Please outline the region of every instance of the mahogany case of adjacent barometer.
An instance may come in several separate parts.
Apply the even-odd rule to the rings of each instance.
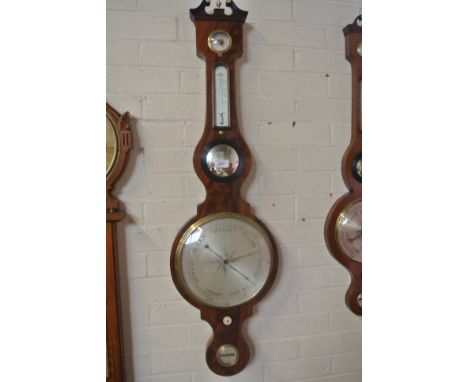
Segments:
[[[326,244],[332,256],[348,270],[351,276],[351,284],[347,291],[345,298],[346,303],[350,310],[357,315],[362,315],[362,173],[362,142],[361,109],[362,61],[362,19],[359,15],[353,23],[345,27],[343,31],[345,36],[346,46],[346,59],[350,62],[352,70],[352,114],[351,141],[342,158],[342,175],[349,192],[338,199],[329,212],[326,220],[324,232]]]

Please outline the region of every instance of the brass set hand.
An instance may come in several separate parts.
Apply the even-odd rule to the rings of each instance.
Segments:
[[[235,261],[252,255],[260,252],[261,251],[256,251],[254,252],[253,252],[240,256],[233,258],[230,259],[230,262],[234,262]]]

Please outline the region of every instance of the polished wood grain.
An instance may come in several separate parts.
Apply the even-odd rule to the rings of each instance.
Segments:
[[[340,214],[348,205],[354,201],[362,198],[362,183],[353,176],[353,161],[356,156],[362,153],[361,98],[362,68],[362,58],[357,52],[357,47],[362,40],[362,28],[360,25],[361,16],[358,16],[353,23],[345,27],[343,31],[345,35],[345,45],[346,59],[350,62],[352,70],[352,123],[351,140],[349,145],[342,158],[341,169],[344,182],[349,192],[337,200],[330,210],[325,223],[324,232],[326,244],[330,252],[335,258],[339,262],[348,270],[351,276],[351,283],[346,293],[345,301],[350,310],[357,315],[362,315],[362,309],[357,300],[362,291],[362,263],[357,262],[346,256],[337,242],[336,233],[336,226],[337,220]]]
[[[118,267],[116,255],[115,221],[107,221],[106,226],[106,317],[107,352],[108,370],[108,376],[107,381],[118,382],[124,381],[123,358],[123,350],[121,340],[120,310],[119,303],[118,276]]]
[[[260,301],[272,286],[278,269],[278,251],[272,235],[265,224],[253,215],[250,206],[241,196],[241,188],[252,166],[252,155],[240,132],[237,115],[235,62],[243,54],[243,25],[248,13],[241,10],[231,1],[227,6],[232,8],[232,15],[226,16],[223,9],[215,9],[214,14],[210,15],[205,12],[207,1],[202,1],[199,7],[190,11],[191,19],[195,23],[197,55],[206,61],[206,114],[203,134],[194,151],[193,162],[195,171],[206,189],[206,199],[197,206],[197,214],[184,225],[175,238],[171,254],[171,267],[172,277],[178,290],[185,299],[201,311],[201,318],[209,323],[213,330],[213,334],[207,346],[206,361],[211,370],[220,375],[227,376],[236,374],[245,368],[250,358],[250,351],[243,333],[243,324],[252,314],[254,305]],[[240,306],[225,309],[209,307],[194,300],[185,290],[176,270],[176,252],[178,244],[184,233],[193,223],[204,217],[219,212],[235,212],[249,217],[259,224],[265,231],[271,244],[272,260],[270,273],[264,287],[254,298]],[[243,168],[238,176],[221,180],[214,179],[205,172],[201,160],[204,149],[219,139],[229,142],[238,149],[238,154],[243,158]],[[214,102],[214,69],[216,65],[224,65],[229,70],[230,118],[229,128],[222,129],[215,126],[213,114]],[[228,32],[232,38],[232,48],[225,53],[218,54],[209,49],[207,42],[211,32],[219,29]],[[225,367],[219,364],[216,358],[216,351],[223,344],[233,344],[239,349],[240,358],[235,366]],[[222,323],[225,316],[232,317],[232,324],[227,326]]]
[[[129,114],[120,115],[117,111],[108,104],[106,104],[106,113],[117,129],[118,147],[118,155],[111,171],[106,178],[106,319],[107,351],[108,373],[107,382],[125,382],[121,328],[119,293],[119,286],[117,251],[116,223],[124,218],[125,214],[120,209],[119,202],[111,193],[115,183],[121,174],[127,161],[127,154],[131,147],[131,136],[129,128]]]

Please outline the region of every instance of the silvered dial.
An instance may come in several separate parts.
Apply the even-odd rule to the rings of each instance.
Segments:
[[[219,213],[203,218],[191,226],[183,235],[178,246],[176,256],[176,263],[177,275],[182,281],[187,293],[203,304],[216,307],[230,307],[242,304],[250,300],[262,290],[268,278],[272,263],[271,244],[265,231],[255,221],[242,215],[231,213]]]
[[[220,365],[227,367],[231,367],[238,363],[239,357],[239,351],[237,347],[233,345],[229,344],[224,344],[226,345],[223,345],[217,350],[216,357]]]
[[[361,198],[351,203],[342,211],[337,220],[336,227],[336,237],[339,245],[345,254],[354,261],[362,262],[362,205]]]
[[[215,67],[214,76],[215,74],[215,85],[214,89],[215,93],[215,103],[214,107],[215,119],[215,125],[218,127],[224,127],[224,128],[229,126],[229,95],[228,76],[228,72],[226,66],[220,65]]]

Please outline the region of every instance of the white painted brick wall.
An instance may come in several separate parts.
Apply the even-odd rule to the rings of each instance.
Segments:
[[[256,308],[256,314],[247,322],[246,331],[254,347],[252,361],[242,373],[230,378],[223,378],[211,373],[204,362],[205,344],[210,335],[210,327],[199,319],[199,313],[178,294],[170,278],[169,251],[177,231],[196,211],[196,206],[204,197],[204,189],[192,169],[193,149],[203,131],[205,95],[204,62],[196,56],[194,27],[188,16],[188,9],[199,5],[199,0],[107,0],[107,100],[120,111],[129,111],[135,120],[133,131],[135,145],[129,165],[116,193],[126,206],[128,216],[119,228],[123,324],[129,382],[275,382],[357,382],[361,380],[361,321],[346,309],[343,297],[350,279],[347,273],[328,253],[323,238],[324,219],[332,203],[346,190],[340,174],[341,157],[350,139],[350,67],[344,56],[344,39],[341,29],[360,13],[361,0],[238,0],[237,5],[249,11],[245,32],[245,52],[237,67],[240,125],[254,157],[253,176],[246,182],[244,193],[257,214],[272,229],[281,252],[281,267],[276,284],[268,295]]]

